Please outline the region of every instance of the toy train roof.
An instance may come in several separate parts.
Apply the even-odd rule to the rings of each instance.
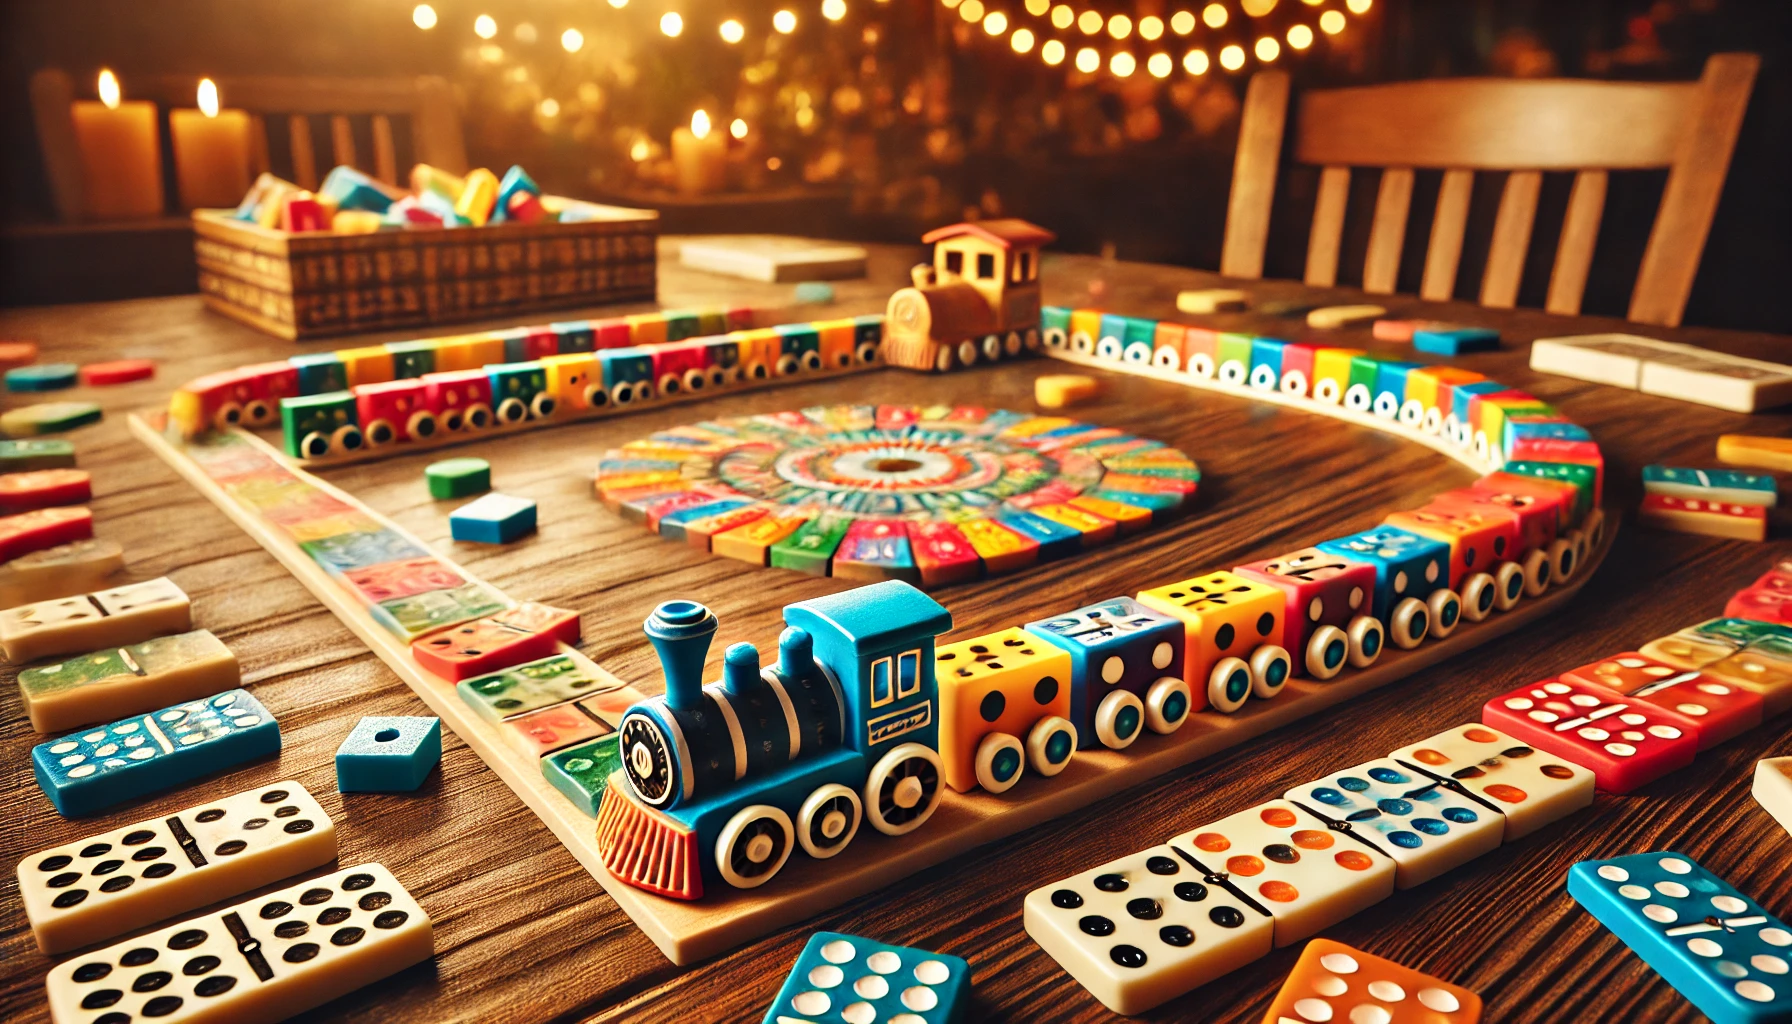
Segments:
[[[952,629],[951,612],[907,582],[886,581],[823,597],[786,606],[784,617],[788,625],[805,629],[814,637],[822,625],[847,639],[856,651],[885,648],[920,635],[937,636]]]
[[[1043,246],[1055,240],[1055,234],[1029,222],[1016,218],[1005,218],[961,223],[938,228],[923,235],[922,242],[928,244],[965,235],[973,235],[1007,249],[1018,246],[1027,248]]]

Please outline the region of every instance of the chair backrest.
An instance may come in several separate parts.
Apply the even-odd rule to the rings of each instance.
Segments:
[[[1668,169],[1667,182],[1632,293],[1630,320],[1672,326],[1681,320],[1723,185],[1760,60],[1753,53],[1713,55],[1697,82],[1639,83],[1576,80],[1446,79],[1307,92],[1301,97],[1290,149],[1294,162],[1322,167],[1307,251],[1305,282],[1330,287],[1336,280],[1352,167],[1382,168],[1363,272],[1364,291],[1394,292],[1417,168],[1443,170],[1419,291],[1424,299],[1448,300],[1454,292],[1476,171],[1507,172],[1479,294],[1483,306],[1510,308],[1516,301],[1545,171],[1576,171],[1548,288],[1548,312],[1579,313],[1612,170]],[[1242,117],[1221,267],[1226,276],[1261,278],[1288,110],[1289,80],[1284,72],[1263,72],[1251,81]]]
[[[459,174],[467,169],[464,141],[450,84],[441,77],[355,79],[251,76],[216,80],[225,105],[251,113],[252,172],[269,170],[270,139],[285,138],[294,183],[313,189],[331,166],[347,163],[391,184],[400,181],[392,119],[407,118],[415,159]],[[31,87],[39,139],[58,214],[65,220],[78,220],[81,190],[72,123],[73,82],[65,71],[47,68],[34,74]],[[150,76],[132,79],[132,96],[156,100],[164,110],[193,106],[197,79],[187,76]],[[358,153],[351,118],[368,117],[371,129],[372,153]],[[327,117],[330,137],[321,146],[311,130],[313,117]]]

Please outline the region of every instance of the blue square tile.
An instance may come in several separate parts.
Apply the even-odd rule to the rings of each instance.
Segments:
[[[339,792],[406,792],[418,789],[441,759],[441,726],[438,717],[402,717],[362,717],[338,750],[335,759]]]
[[[450,516],[451,537],[457,541],[492,543],[508,543],[535,531],[537,524],[537,507],[534,501],[493,491],[456,510]]]
[[[764,1019],[763,1024],[800,1021],[816,1024],[849,1024],[860,1021],[913,1021],[919,1024],[956,1024],[967,1019],[971,995],[969,965],[961,958],[910,947],[895,946],[844,933],[818,932],[811,937]]]

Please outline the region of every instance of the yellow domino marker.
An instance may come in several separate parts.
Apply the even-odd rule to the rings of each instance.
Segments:
[[[1032,507],[1027,511],[1080,532],[1083,547],[1087,548],[1112,540],[1117,532],[1117,523],[1113,520],[1085,509],[1062,503],[1055,503]]]
[[[1362,326],[1368,324],[1386,315],[1387,311],[1383,306],[1368,304],[1323,307],[1309,311],[1306,318],[1308,326],[1319,329],[1331,329]]]
[[[1088,401],[1099,395],[1100,387],[1098,380],[1088,376],[1073,374],[1040,375],[1035,381],[1035,401],[1039,406],[1049,409],[1061,409]]]
[[[1192,314],[1206,314],[1242,310],[1248,306],[1248,294],[1242,290],[1216,288],[1212,289],[1184,290],[1178,293],[1176,304],[1179,311]]]
[[[1152,523],[1152,514],[1149,509],[1090,495],[1080,495],[1071,499],[1068,504],[1077,508],[1115,521],[1121,535],[1131,534],[1147,528]]]
[[[1726,434],[1718,438],[1716,448],[1717,459],[1727,464],[1753,467],[1792,473],[1792,439]]]
[[[804,513],[784,516],[765,516],[710,536],[710,549],[712,554],[762,566],[767,565],[770,548],[795,532],[812,517]]]
[[[975,519],[957,524],[992,576],[1031,565],[1037,560],[1038,544],[989,519]]]

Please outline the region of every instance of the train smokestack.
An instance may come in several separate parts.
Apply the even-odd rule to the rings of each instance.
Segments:
[[[779,641],[779,673],[788,683],[806,678],[814,668],[812,636],[805,630],[797,627],[788,627],[781,633]]]
[[[756,649],[751,643],[739,642],[728,647],[725,653],[723,686],[730,695],[744,696],[765,684],[760,675],[760,660]]]
[[[718,620],[708,608],[697,602],[678,600],[660,604],[644,623],[643,630],[656,650],[666,679],[666,699],[669,706],[679,711],[692,711],[700,708],[702,700],[702,670],[711,641],[718,627]]]

